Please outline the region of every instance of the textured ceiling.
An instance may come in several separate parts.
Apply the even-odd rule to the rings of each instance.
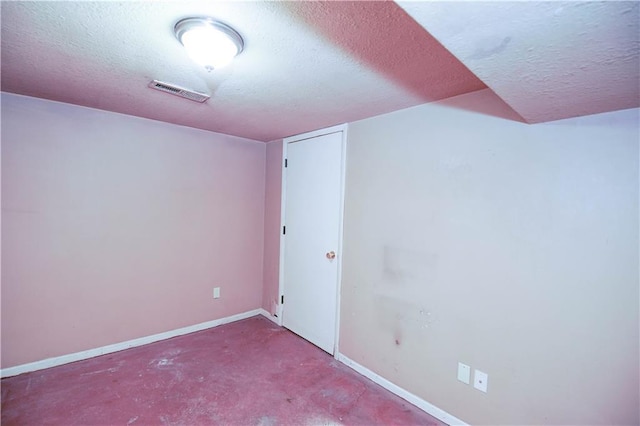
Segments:
[[[548,121],[640,106],[640,15],[640,2],[636,1],[508,2],[421,2],[399,1],[400,6],[435,37],[498,95],[529,123]]]
[[[265,141],[387,112],[487,87],[393,2],[163,2],[61,2],[2,2],[2,90],[144,117]],[[245,49],[229,67],[208,73],[189,60],[184,49],[174,37],[173,26],[180,18],[196,15],[213,16],[233,26],[245,39]],[[212,95],[204,105],[146,88],[153,78]]]
[[[86,2],[64,1],[1,1],[1,89],[6,91],[128,114],[265,141],[354,120],[490,87],[527,121],[535,122],[638,106],[638,3],[442,2],[400,3],[405,10],[393,2],[326,2],[106,1]],[[173,34],[173,26],[181,17],[210,15],[233,26],[245,38],[245,51],[228,67],[209,73],[191,62]],[[203,105],[147,88],[153,78],[212,95]]]

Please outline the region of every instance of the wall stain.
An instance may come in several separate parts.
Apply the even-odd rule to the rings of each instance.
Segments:
[[[396,346],[400,346],[402,341],[402,331],[398,329],[397,329],[394,334],[394,341]]]

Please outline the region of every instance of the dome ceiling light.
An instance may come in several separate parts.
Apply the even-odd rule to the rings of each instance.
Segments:
[[[183,44],[192,60],[204,67],[209,71],[225,66],[236,56],[243,50],[244,44],[242,37],[231,27],[212,18],[204,17],[189,17],[181,20],[177,22],[174,28],[174,32],[177,39]]]

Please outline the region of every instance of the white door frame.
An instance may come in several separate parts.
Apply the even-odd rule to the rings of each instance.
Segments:
[[[289,137],[283,139],[282,159],[281,210],[280,235],[279,276],[279,292],[277,309],[278,323],[281,327],[283,324],[283,305],[281,302],[284,295],[284,258],[286,239],[283,233],[283,228],[286,224],[286,202],[287,170],[285,167],[285,161],[287,157],[287,148],[289,143],[297,142],[303,140],[334,133],[342,132],[342,162],[341,166],[340,191],[339,238],[337,253],[337,266],[338,272],[337,285],[336,318],[334,357],[338,357],[340,320],[340,302],[342,271],[343,237],[344,213],[345,186],[346,164],[347,132],[348,128],[348,124],[343,124]]]

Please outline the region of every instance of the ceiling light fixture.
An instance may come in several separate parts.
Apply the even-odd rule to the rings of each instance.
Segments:
[[[208,71],[225,66],[236,56],[243,50],[244,44],[242,37],[232,28],[223,23],[208,17],[193,17],[183,19],[177,22],[174,28],[176,38],[183,44],[192,60],[205,67]]]

